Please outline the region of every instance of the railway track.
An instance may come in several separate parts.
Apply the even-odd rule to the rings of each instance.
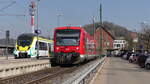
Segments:
[[[86,68],[96,63],[96,59],[95,61],[92,61],[85,64],[83,64],[79,66],[63,67],[55,67],[49,68],[42,70],[34,72],[32,72],[25,74],[14,76],[9,77],[5,78],[1,78],[0,80],[0,84],[61,84],[70,78],[75,76],[77,74],[81,72]]]
[[[71,72],[77,67],[75,66],[70,68],[60,67],[49,68],[42,70],[38,71],[25,74],[21,75],[14,76],[5,78],[1,78],[0,80],[0,84],[49,84],[45,82],[49,82],[50,84],[51,79],[55,78],[60,75],[70,72]],[[49,81],[46,81],[47,80]]]

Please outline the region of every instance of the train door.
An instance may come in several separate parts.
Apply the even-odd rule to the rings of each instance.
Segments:
[[[48,57],[51,57],[51,44],[49,43],[47,44],[48,48]]]
[[[39,42],[39,56],[46,56],[47,47],[47,43],[41,42]]]
[[[85,49],[85,58],[88,59],[88,40],[86,36],[84,37]]]

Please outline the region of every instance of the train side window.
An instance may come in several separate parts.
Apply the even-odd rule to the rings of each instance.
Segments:
[[[49,46],[50,44],[42,42],[39,42],[39,46],[39,50],[48,50],[49,48]],[[38,47],[38,42],[36,42],[35,49],[37,49]]]
[[[39,42],[39,50],[43,50],[42,43],[43,42]]]
[[[47,45],[47,43],[43,43],[44,50],[48,50]]]
[[[85,44],[85,48],[87,51],[88,47],[88,40],[85,36],[84,40]]]
[[[48,50],[47,43],[45,43],[45,50]]]

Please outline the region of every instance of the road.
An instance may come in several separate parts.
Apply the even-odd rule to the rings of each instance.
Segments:
[[[102,70],[98,73],[98,78],[97,76],[93,84],[150,84],[150,70],[146,70],[142,68],[141,69],[138,65],[134,64],[128,63],[129,62],[120,58],[110,57],[105,64]]]

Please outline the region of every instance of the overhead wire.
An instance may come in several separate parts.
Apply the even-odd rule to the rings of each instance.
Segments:
[[[6,9],[10,7],[16,3],[16,1],[11,1],[11,3],[1,8],[0,11],[4,11]]]

